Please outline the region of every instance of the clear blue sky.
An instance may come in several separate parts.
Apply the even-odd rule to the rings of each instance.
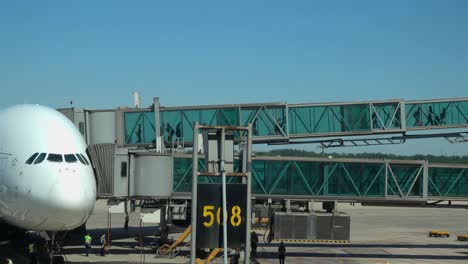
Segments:
[[[20,103],[38,103],[54,107],[65,107],[71,99],[75,106],[90,108],[111,108],[132,104],[131,91],[140,91],[144,105],[149,105],[153,96],[160,96],[162,104],[167,106],[205,104],[246,103],[281,101],[296,103],[402,98],[407,100],[460,97],[468,97],[468,1],[415,1],[268,1],[4,1],[0,1],[0,108]]]

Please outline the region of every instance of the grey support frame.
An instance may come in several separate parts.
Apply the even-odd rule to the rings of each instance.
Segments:
[[[242,183],[247,185],[247,201],[246,216],[245,253],[244,264],[250,263],[250,241],[251,219],[251,205],[252,203],[251,186],[252,142],[252,124],[247,127],[229,126],[212,126],[200,125],[195,121],[194,126],[192,162],[192,211],[191,256],[190,264],[195,264],[197,247],[196,243],[197,239],[197,204],[198,176],[222,176],[223,200],[222,208],[226,208],[226,176],[238,176],[243,177]],[[199,162],[199,139],[200,131],[216,131],[220,132],[221,137],[217,139],[220,151],[219,170],[210,170],[207,167],[203,172],[199,172],[198,166]],[[227,130],[239,136],[238,147],[239,145],[242,161],[241,172],[227,172],[225,169],[226,156],[225,158],[225,137]],[[227,221],[226,210],[223,210],[223,229],[224,263],[227,264]],[[208,149],[204,149],[205,159],[209,157]]]

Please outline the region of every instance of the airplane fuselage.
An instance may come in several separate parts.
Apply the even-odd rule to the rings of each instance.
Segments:
[[[83,224],[89,217],[93,210],[96,197],[96,184],[93,171],[86,153],[86,145],[75,125],[63,115],[55,110],[37,105],[19,105],[0,111],[0,219],[10,224],[27,230],[46,231],[61,231],[73,229]]]

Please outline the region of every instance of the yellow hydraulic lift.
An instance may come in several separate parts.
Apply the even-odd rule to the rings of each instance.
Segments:
[[[446,238],[450,237],[450,235],[448,231],[436,230],[431,230],[429,233],[429,237],[448,237]]]
[[[192,228],[191,224],[172,245],[167,245],[167,244],[162,246],[158,249],[159,253],[163,255],[166,255],[174,249],[181,243],[185,240],[191,232]]]
[[[170,245],[164,245],[160,247],[158,251],[162,255],[166,255],[169,253],[182,243],[190,234],[192,230],[191,224],[175,242]],[[196,259],[196,264],[207,264],[209,263],[222,251],[221,248],[215,248],[210,254],[204,262],[199,258]]]

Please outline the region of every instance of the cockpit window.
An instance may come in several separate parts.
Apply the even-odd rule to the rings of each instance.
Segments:
[[[90,165],[90,164],[84,155],[80,153],[79,155],[81,155],[81,156],[85,162],[87,164],[85,165]]]
[[[37,153],[34,153],[31,157],[30,156],[26,162],[26,164],[32,164],[34,160],[39,154],[40,153],[35,152]]]
[[[84,160],[80,155],[81,154],[76,153],[76,158],[77,156],[79,160],[82,164],[86,165],[85,161]]]
[[[38,164],[42,162],[45,158],[47,154],[45,153],[41,153],[34,162],[34,164]]]
[[[71,163],[77,162],[78,161],[75,155],[73,154],[65,154],[64,157],[66,162]]]
[[[60,154],[56,154],[50,153],[47,158],[48,161],[55,162],[62,162],[63,160],[63,156]]]

